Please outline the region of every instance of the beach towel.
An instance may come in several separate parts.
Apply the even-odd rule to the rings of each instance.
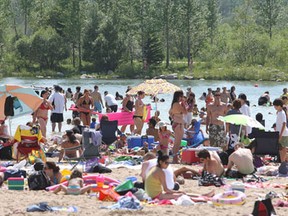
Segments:
[[[140,210],[144,207],[142,207],[139,200],[132,197],[121,197],[116,204],[109,206],[105,207],[101,207],[99,208],[108,209],[114,209],[131,210]]]
[[[100,131],[93,131],[92,133],[91,131],[91,136],[92,142],[94,146],[98,146],[101,145],[102,139],[102,135]]]
[[[29,212],[42,212],[49,211],[53,211],[51,207],[46,203],[48,202],[40,202],[40,203],[32,205],[27,207],[26,211]]]

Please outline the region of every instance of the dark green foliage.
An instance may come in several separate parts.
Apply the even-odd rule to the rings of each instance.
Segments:
[[[157,64],[155,65],[162,63],[164,56],[163,52],[162,45],[159,38],[158,38],[156,34],[150,34],[147,39],[144,46],[144,58],[146,61],[148,68],[150,65]]]
[[[176,73],[180,75],[189,75],[197,78],[232,79],[252,79],[255,74],[260,78],[259,71],[264,71],[263,79],[272,79],[268,71],[287,71],[288,44],[287,46],[288,28],[287,24],[288,16],[288,0],[143,0],[139,1],[123,0],[51,0],[47,1],[39,0],[0,0],[0,64],[1,72],[5,70],[5,75],[11,75],[13,71],[20,72],[25,75],[34,74],[37,70],[52,75],[57,71],[72,72],[76,74],[83,70],[89,73],[96,73],[106,76],[110,74],[125,78],[142,77],[151,77],[161,74]],[[246,72],[246,68],[256,73]]]

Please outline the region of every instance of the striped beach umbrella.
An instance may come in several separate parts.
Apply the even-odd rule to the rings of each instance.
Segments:
[[[42,101],[41,97],[39,97],[31,87],[25,87],[11,84],[8,84],[0,86],[0,120],[4,120],[8,116],[12,118],[15,117],[27,114],[31,114],[33,112],[41,105]],[[7,112],[13,115],[8,115],[6,116]]]

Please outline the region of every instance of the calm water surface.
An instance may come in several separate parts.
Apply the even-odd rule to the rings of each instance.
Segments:
[[[250,101],[251,107],[251,114],[253,118],[258,112],[262,113],[266,122],[266,130],[270,130],[270,129],[276,118],[274,107],[269,107],[257,106],[257,102],[260,95],[267,91],[269,91],[272,100],[280,96],[284,87],[287,87],[287,83],[269,82],[225,81],[217,81],[183,80],[170,80],[170,82],[178,86],[186,91],[187,87],[192,87],[192,91],[196,94],[196,98],[198,99],[203,92],[207,92],[207,88],[210,87],[214,89],[225,86],[229,89],[232,85],[236,86],[236,94],[245,93]],[[28,86],[35,85],[33,86],[51,87],[56,84],[60,85],[65,90],[70,86],[75,93],[75,87],[80,86],[84,89],[93,89],[93,85],[98,85],[103,97],[103,92],[107,90],[110,93],[114,95],[116,91],[123,95],[124,95],[128,85],[133,87],[144,81],[142,80],[106,80],[84,79],[34,79],[8,78],[0,79],[0,84],[15,84],[24,86]],[[160,112],[160,118],[165,121],[169,122],[167,114],[171,104],[172,98],[172,94],[162,94],[157,96],[160,98],[164,98],[165,102],[157,104],[157,108]],[[25,116],[19,117],[12,119],[11,129],[13,134],[18,124],[24,124],[32,119],[30,115]],[[156,106],[152,103],[150,98],[147,96],[144,100],[145,103],[151,103],[153,110],[151,114],[154,114]],[[71,111],[64,112],[64,119],[71,118]],[[205,105],[203,101],[197,99],[197,103],[199,109]],[[48,135],[51,131],[51,126],[49,121],[47,127],[48,131]],[[64,121],[63,131],[69,127]],[[118,107],[121,107],[121,101],[118,101]],[[67,108],[72,104],[69,100]],[[254,86],[258,83],[258,87]]]

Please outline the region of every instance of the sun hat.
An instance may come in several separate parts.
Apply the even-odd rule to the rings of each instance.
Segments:
[[[160,121],[158,124],[159,129],[160,128],[168,125],[163,121]]]

